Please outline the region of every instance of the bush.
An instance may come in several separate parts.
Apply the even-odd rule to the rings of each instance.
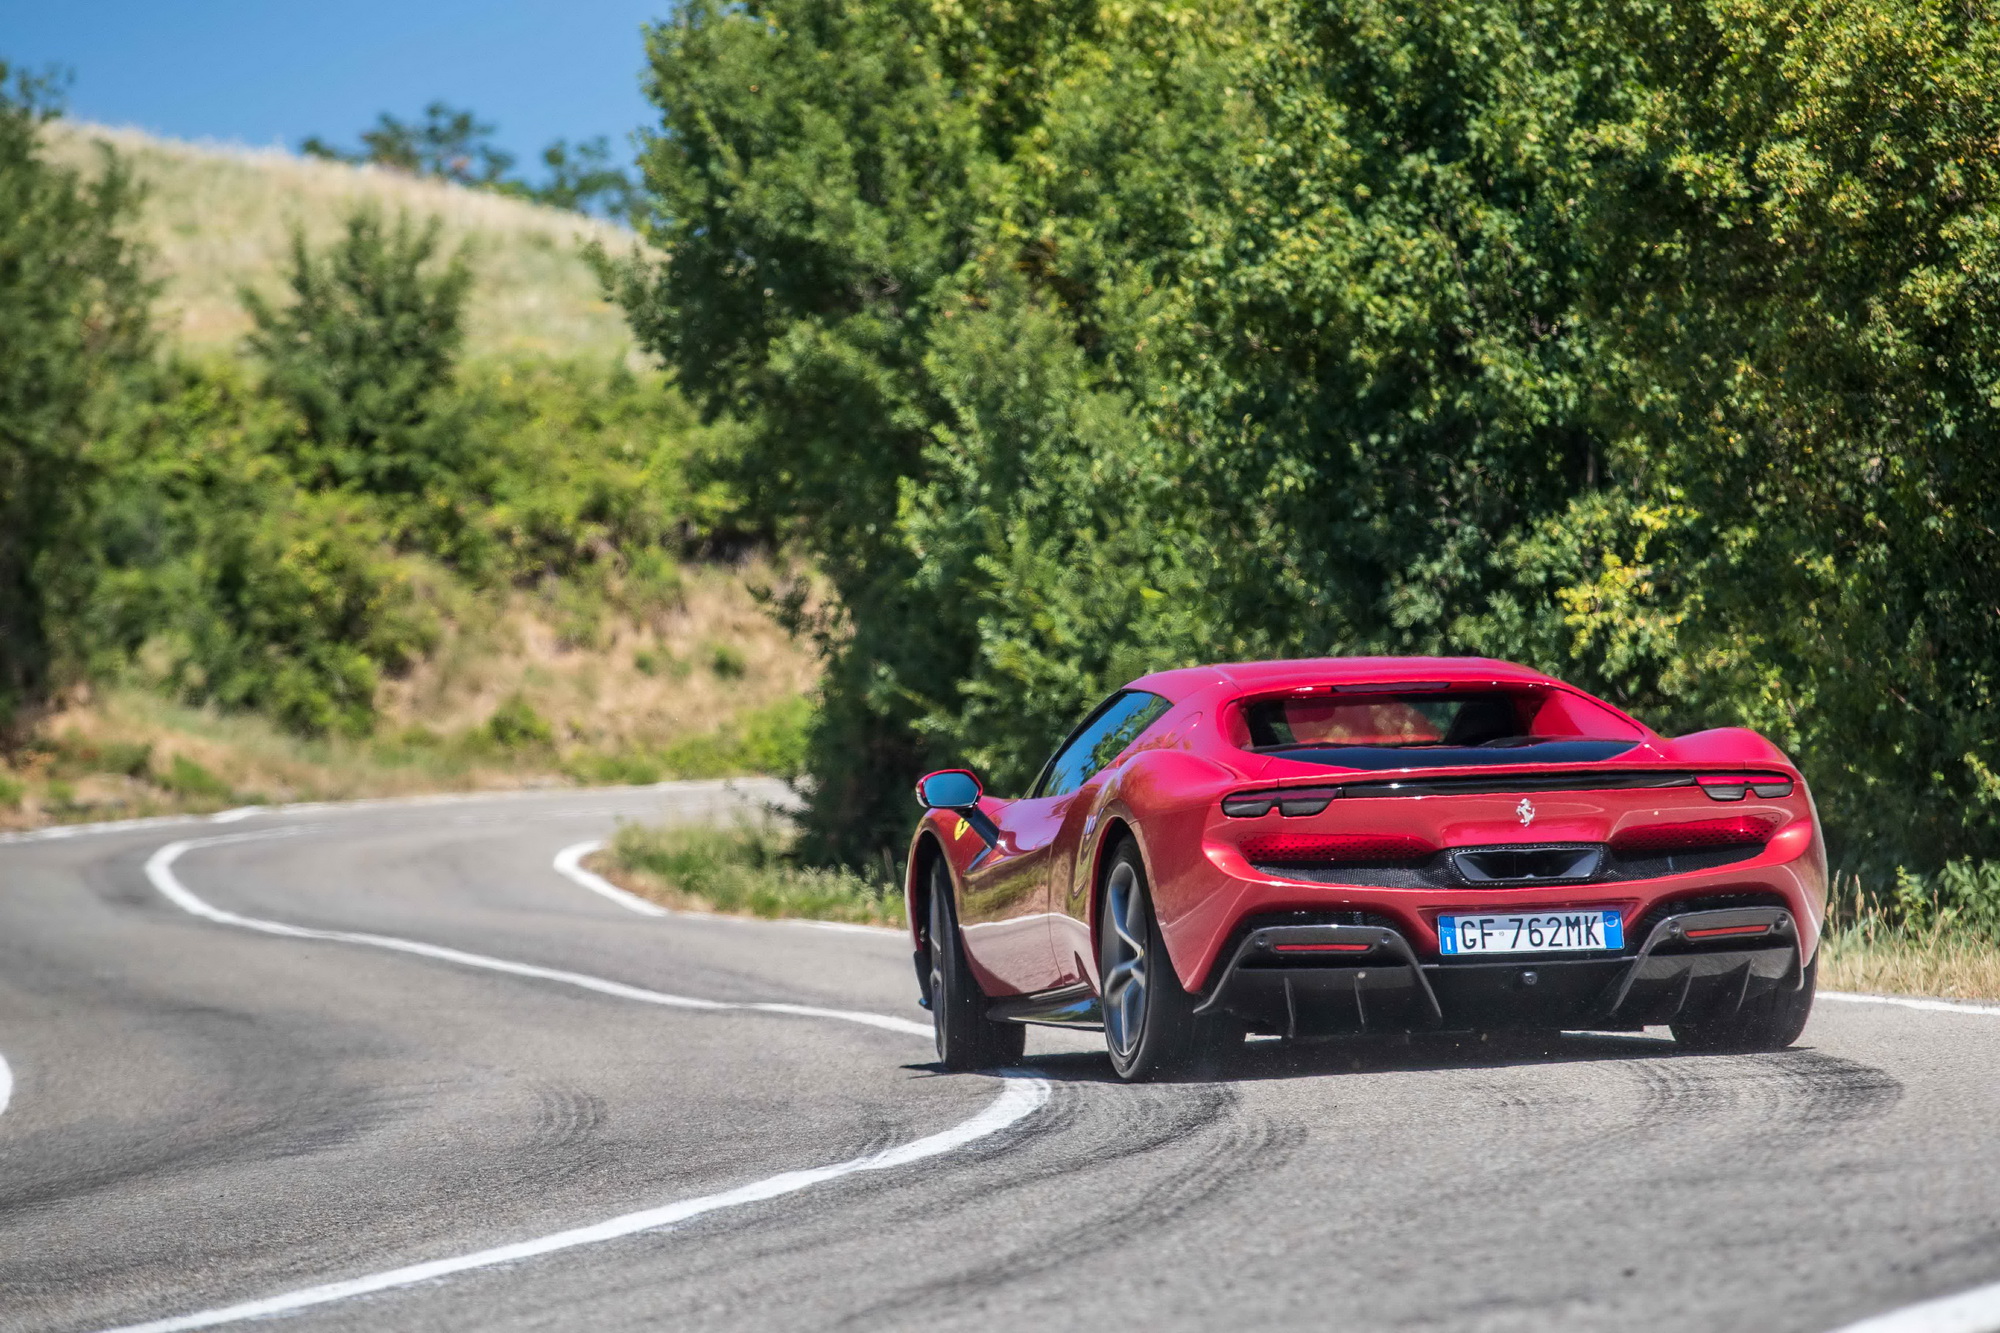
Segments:
[[[9,774],[0,773],[0,809],[17,809],[26,793],[26,784]]]
[[[228,784],[197,762],[182,755],[175,755],[166,770],[157,777],[158,784],[174,794],[191,800],[225,802],[233,798],[234,793]]]
[[[554,728],[517,692],[500,704],[489,718],[485,728],[486,735],[495,744],[504,749],[545,748],[554,745]]]
[[[178,365],[161,372],[116,439],[115,465],[97,487],[80,567],[89,570],[88,586],[65,629],[66,641],[101,674],[116,674],[132,663],[147,681],[191,702],[263,711],[300,734],[366,733],[373,725],[375,691],[381,676],[401,670],[436,641],[436,617],[426,602],[422,567],[389,548],[389,529],[363,497],[304,491],[272,454],[268,440],[283,419],[227,368]]]

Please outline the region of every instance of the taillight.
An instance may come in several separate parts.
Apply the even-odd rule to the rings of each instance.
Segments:
[[[1701,774],[1695,780],[1707,796],[1716,801],[1739,801],[1752,792],[1760,798],[1773,799],[1790,795],[1794,786],[1791,779],[1779,775],[1759,774],[1743,774],[1727,775]]]
[[[1624,854],[1689,850],[1767,842],[1774,827],[1768,820],[1750,817],[1731,818],[1644,826],[1621,831],[1612,840],[1613,850]]]
[[[1269,814],[1274,808],[1287,817],[1318,815],[1341,793],[1339,787],[1302,787],[1232,794],[1223,798],[1222,808],[1225,815],[1235,818],[1254,818]]]

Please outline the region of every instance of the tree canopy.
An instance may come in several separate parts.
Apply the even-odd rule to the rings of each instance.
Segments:
[[[659,261],[630,263],[618,282],[635,327],[707,411],[746,423],[747,447],[725,466],[753,512],[813,553],[839,597],[815,622],[830,668],[812,763],[811,825],[823,851],[854,860],[893,840],[915,771],[966,759],[1004,789],[1027,778],[1074,714],[1147,667],[1266,654],[1477,652],[1519,658],[1606,694],[1666,730],[1741,722],[1764,729],[1805,763],[1846,860],[1923,865],[2000,852],[1992,689],[1996,656],[2000,264],[2000,16],[1991,0],[1352,0],[1331,3],[1031,0],[692,0],[651,31],[651,92],[663,116],[642,157]]]

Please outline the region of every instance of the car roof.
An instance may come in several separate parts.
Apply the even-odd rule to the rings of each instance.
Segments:
[[[1149,691],[1177,701],[1214,686],[1233,686],[1245,693],[1323,684],[1433,682],[1467,681],[1548,684],[1561,684],[1547,675],[1513,663],[1480,657],[1362,657],[1358,656],[1278,660],[1198,666],[1153,673],[1133,681],[1128,688]]]

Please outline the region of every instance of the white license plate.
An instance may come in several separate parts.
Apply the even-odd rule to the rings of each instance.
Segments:
[[[1622,916],[1616,909],[1585,909],[1547,912],[1440,915],[1438,922],[1441,952],[1446,956],[1615,950],[1623,948]]]

